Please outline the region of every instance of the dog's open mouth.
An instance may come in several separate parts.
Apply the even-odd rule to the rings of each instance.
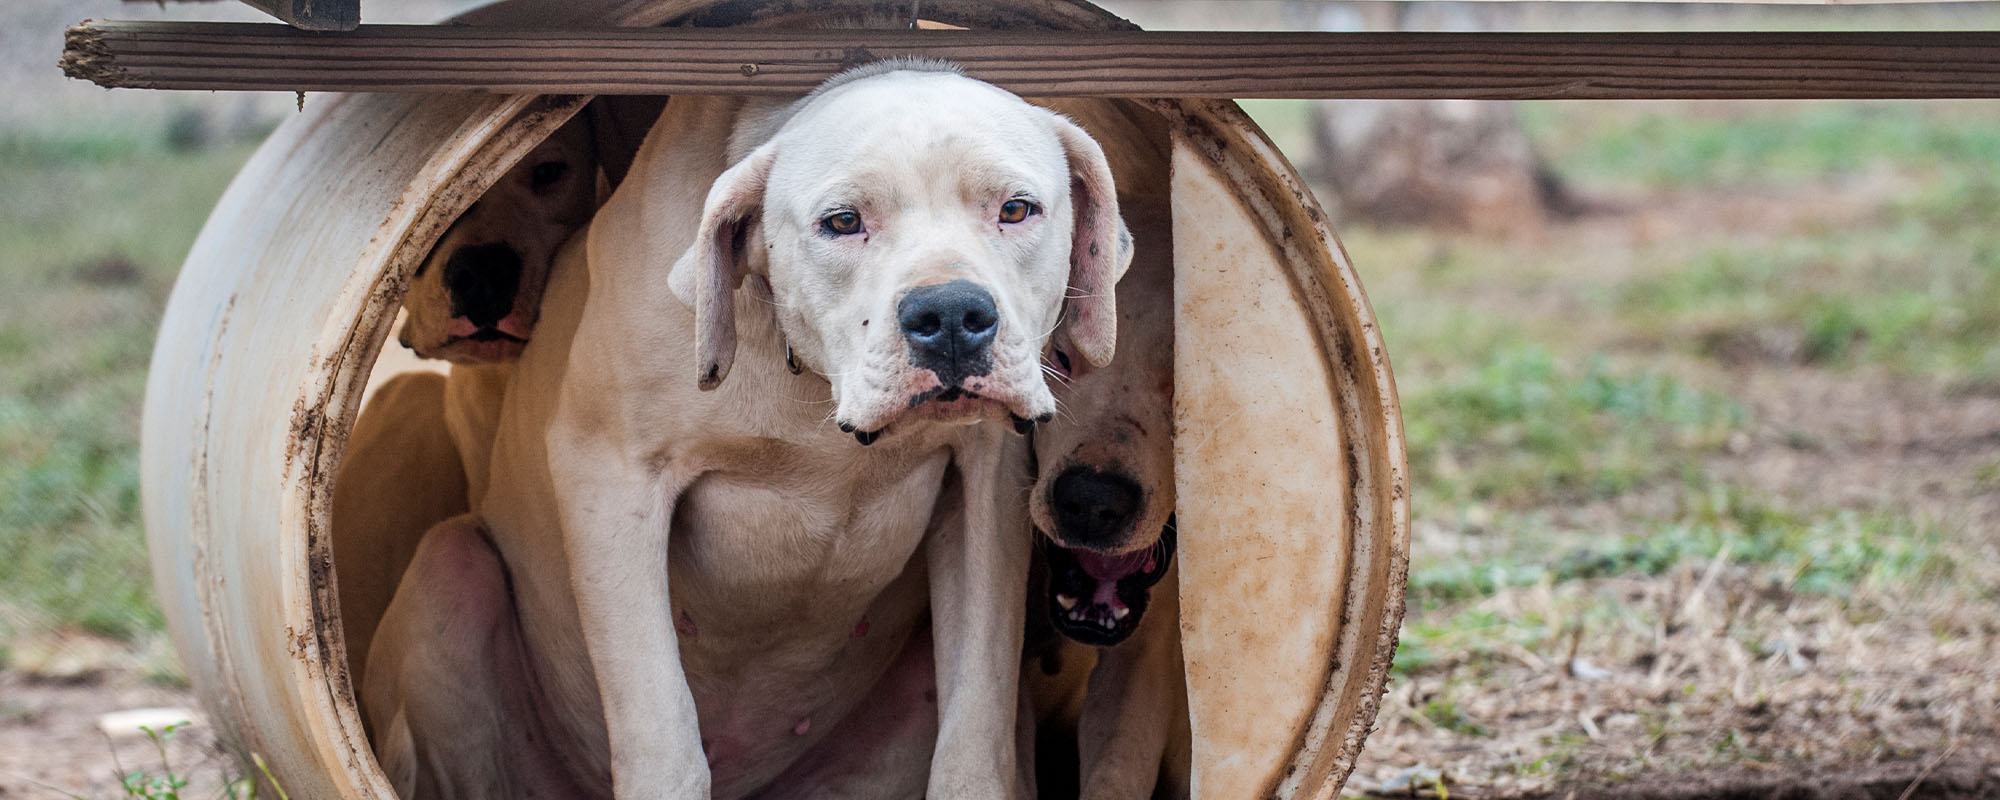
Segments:
[[[1042,536],[1048,569],[1049,613],[1054,626],[1062,635],[1084,644],[1107,648],[1123,641],[1136,630],[1148,604],[1151,588],[1164,576],[1176,551],[1176,525],[1171,516],[1153,547],[1125,554],[1112,555],[1084,548],[1065,548]]]

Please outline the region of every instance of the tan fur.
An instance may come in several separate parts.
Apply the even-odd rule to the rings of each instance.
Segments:
[[[369,399],[348,439],[348,449],[335,480],[332,542],[350,673],[358,679],[366,662],[370,641],[424,532],[436,523],[468,510],[466,481],[458,452],[444,422],[445,377],[434,372],[405,373],[384,383]]]
[[[1031,494],[1034,524],[1045,533],[1055,530],[1049,506],[1050,482],[1065,469],[1079,465],[1131,476],[1144,490],[1132,537],[1117,549],[1130,552],[1153,547],[1174,510],[1172,236],[1168,198],[1167,143],[1157,120],[1121,104],[1062,101],[1050,104],[1070,114],[1105,146],[1120,193],[1120,209],[1133,232],[1133,264],[1117,287],[1117,360],[1094,370],[1074,359],[1074,378],[1057,392],[1066,412],[1034,433],[1039,479]],[[1026,684],[1042,717],[1076,733],[1083,800],[1130,800],[1189,797],[1189,723],[1179,635],[1178,568],[1172,567],[1151,590],[1151,602],[1134,633],[1119,645],[1100,649],[1065,640],[1051,662],[1062,666],[1058,675],[1036,677]]]
[[[597,153],[608,149],[593,144],[592,132],[617,129],[578,117],[533,149],[451,226],[416,271],[404,300],[401,339],[418,357],[452,361],[448,378],[427,372],[398,375],[379,387],[358,417],[335,482],[332,517],[335,563],[350,672],[358,685],[363,678],[372,636],[426,529],[475,506],[485,490],[488,461],[501,398],[519,343],[475,342],[453,337],[453,303],[444,279],[447,262],[463,248],[501,243],[522,255],[522,272],[508,328],[523,339],[531,334],[549,268],[559,244],[585,224],[597,204]],[[554,163],[563,166],[558,179],[537,185],[536,170]]]

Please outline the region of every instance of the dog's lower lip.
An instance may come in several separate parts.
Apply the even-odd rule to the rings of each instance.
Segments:
[[[510,341],[525,344],[527,340],[494,328],[485,328],[467,336],[455,336],[448,338],[446,342],[447,346],[462,341],[482,342],[503,341]]]

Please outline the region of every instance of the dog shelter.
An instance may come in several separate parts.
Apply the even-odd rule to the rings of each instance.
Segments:
[[[1194,792],[1201,798],[1325,798],[1337,795],[1372,725],[1402,618],[1408,547],[1408,478],[1390,364],[1357,275],[1303,181],[1229,97],[1708,98],[2000,96],[2000,36],[1983,33],[1823,34],[1339,34],[1147,33],[1081,0],[503,0],[468,13],[454,26],[362,27],[358,0],[245,0],[291,25],[90,22],[71,30],[64,68],[108,87],[320,91],[270,137],[226,191],[189,256],[162,323],[146,401],[143,452],[145,514],[159,596],[187,672],[225,737],[261,755],[292,797],[392,798],[361,726],[346,662],[329,528],[332,482],[367,381],[413,270],[451,222],[519,158],[598,95],[799,94],[844,67],[894,55],[936,55],[1027,97],[1089,98],[1165,142],[1171,189],[1181,622],[1193,741]],[[911,22],[893,30],[822,30],[819,19],[860,14]]]

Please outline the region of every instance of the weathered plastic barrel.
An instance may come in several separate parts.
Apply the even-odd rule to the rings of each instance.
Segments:
[[[147,390],[143,439],[144,509],[159,596],[175,643],[201,699],[229,742],[262,755],[293,798],[392,798],[369,750],[346,669],[328,533],[332,481],[370,369],[387,334],[409,274],[447,226],[517,158],[576,111],[585,97],[315,95],[257,151],[223,196],[189,255],[163,319]],[[1357,276],[1296,171],[1232,102],[1150,100],[1123,106],[1149,112],[1170,136],[1176,328],[1175,369],[1182,609],[1196,793],[1202,800],[1334,797],[1373,722],[1402,614],[1407,548],[1407,482],[1399,413],[1387,357]],[[468,14],[479,23],[559,25],[780,24],[839,11],[907,12],[909,3],[850,0],[511,0]],[[924,0],[924,18],[970,28],[1117,30],[1131,24],[1074,0]]]

